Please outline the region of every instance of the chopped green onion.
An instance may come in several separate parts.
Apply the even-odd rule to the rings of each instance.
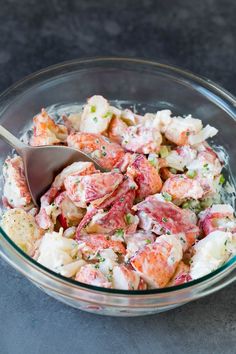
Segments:
[[[105,118],[110,118],[112,114],[111,112],[108,112],[101,117]]]
[[[150,159],[148,160],[150,164],[154,167],[156,167],[156,161],[154,159]]]
[[[96,124],[98,122],[98,118],[97,117],[93,117],[93,120]]]
[[[164,199],[168,202],[172,201],[172,197],[169,193],[165,192],[163,192],[162,195]]]
[[[192,179],[196,177],[197,173],[197,172],[193,170],[190,170],[186,173],[187,177],[188,177]]]
[[[124,231],[121,227],[120,229],[117,229],[115,233],[115,235],[119,237],[123,237],[124,235]]]
[[[225,181],[225,176],[224,178],[223,174],[221,174],[219,179],[219,183],[222,185],[223,185]]]
[[[90,111],[92,112],[90,113],[95,113],[96,111],[96,106],[92,105]]]
[[[165,217],[163,217],[162,220],[163,222],[167,222],[169,220]]]
[[[159,152],[161,157],[161,158],[165,158],[169,155],[169,151],[167,146],[163,145],[163,147],[162,145]]]
[[[171,168],[169,169],[172,174],[177,174],[177,170],[175,168]]]
[[[132,221],[133,215],[129,213],[125,215],[125,220],[128,225],[132,224]]]
[[[208,207],[212,206],[213,202],[213,199],[211,198],[207,198],[203,200],[200,202],[200,205],[203,210],[204,209],[208,208]]]
[[[151,242],[151,240],[149,239],[147,239],[145,240],[146,244],[150,244]]]

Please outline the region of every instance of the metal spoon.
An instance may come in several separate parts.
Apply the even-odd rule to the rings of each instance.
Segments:
[[[34,204],[38,205],[40,198],[52,183],[56,175],[65,167],[75,162],[82,161],[93,162],[96,168],[103,172],[105,171],[96,161],[86,154],[78,150],[64,146],[46,146],[32,147],[23,143],[2,126],[0,124],[0,138],[16,150],[18,154],[22,157],[24,165],[24,170],[26,179]]]

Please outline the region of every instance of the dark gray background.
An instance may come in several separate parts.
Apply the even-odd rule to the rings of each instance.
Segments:
[[[188,0],[106,1],[98,1],[20,0],[0,0],[0,92],[15,81],[36,70],[61,61],[87,56],[111,55],[152,58],[183,67],[216,81],[236,95],[236,69],[235,64],[236,42],[235,0],[216,0],[192,1]],[[215,294],[170,312],[143,318],[122,318],[100,317],[70,308],[50,298],[32,285],[0,259],[0,354],[13,354],[110,353],[114,354],[123,353],[132,354],[177,353],[234,353],[236,346],[236,310],[235,284]]]

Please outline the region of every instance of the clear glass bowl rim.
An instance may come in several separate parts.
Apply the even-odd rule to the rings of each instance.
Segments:
[[[178,75],[183,79],[193,81],[203,87],[212,92],[219,97],[229,105],[232,106],[230,115],[236,122],[236,98],[230,93],[219,85],[208,79],[196,75],[191,72],[172,65],[162,63],[150,60],[138,58],[116,57],[95,57],[91,58],[86,58],[67,61],[54,65],[48,67],[35,72],[18,81],[0,94],[0,118],[4,113],[5,109],[11,104],[11,98],[14,97],[14,93],[22,93],[25,89],[35,85],[36,82],[40,83],[49,78],[50,73],[55,75],[62,75],[67,73],[66,68],[72,71],[75,66],[79,72],[79,65],[112,63],[117,64],[126,62],[130,64],[140,64],[145,65],[153,69],[162,70],[173,77]],[[176,291],[195,288],[197,286],[205,283],[227,271],[232,271],[236,266],[236,255],[219,268],[205,276],[180,285],[160,289],[140,290],[127,290],[111,289],[84,284],[56,273],[45,267],[23,252],[10,238],[0,226],[0,232],[10,248],[14,252],[16,257],[20,257],[20,262],[25,262],[36,270],[51,278],[64,284],[79,288],[97,291],[100,293],[123,295],[139,295],[143,297],[146,295],[165,294],[172,293]],[[7,260],[7,256],[2,257]],[[19,267],[16,268],[20,271]]]

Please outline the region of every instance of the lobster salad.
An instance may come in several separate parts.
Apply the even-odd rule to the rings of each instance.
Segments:
[[[206,141],[217,134],[218,130],[209,125],[203,127],[202,121],[189,115],[185,117],[174,116],[170,110],[162,110],[155,113],[147,113],[142,116],[129,109],[120,109],[113,106],[102,96],[96,95],[89,98],[81,111],[64,115],[59,123],[44,109],[33,118],[33,131],[29,142],[31,146],[51,145],[55,144],[66,145],[90,154],[107,172],[98,172],[92,162],[76,162],[68,166],[57,175],[49,190],[42,196],[39,209],[33,205],[24,174],[23,162],[19,156],[8,157],[3,166],[4,185],[3,202],[5,208],[2,216],[1,225],[9,237],[27,254],[41,264],[55,272],[79,282],[101,287],[129,290],[142,290],[175,286],[207,275],[221,266],[236,253],[236,219],[231,205],[223,203],[220,193],[226,181],[222,173],[223,161]]]

